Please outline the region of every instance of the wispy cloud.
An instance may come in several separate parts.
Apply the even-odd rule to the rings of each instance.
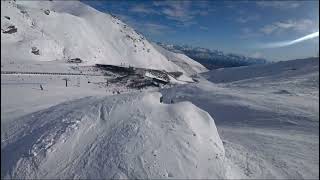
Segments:
[[[250,21],[255,21],[260,19],[260,16],[258,15],[253,15],[251,16],[245,16],[247,17],[242,16],[237,18],[236,21],[240,23],[246,23]]]
[[[208,31],[210,29],[208,27],[204,26],[199,26],[200,29],[204,31]]]
[[[309,19],[291,20],[275,22],[272,24],[266,25],[259,30],[265,34],[269,34],[276,33],[286,32],[286,30],[292,30],[296,32],[303,33],[313,32],[317,30],[316,22],[313,21]]]
[[[299,1],[287,1],[281,0],[283,1],[257,1],[256,4],[260,7],[266,8],[267,7],[281,9],[294,9],[300,7],[300,5],[301,5]]]
[[[197,24],[197,17],[202,16],[207,16],[211,12],[216,11],[212,7],[210,2],[202,0],[195,3],[195,1],[187,0],[155,0],[144,4],[140,3],[130,4],[128,9],[121,11],[122,14],[126,14],[125,10],[133,13],[145,15],[151,15],[162,16],[169,20],[175,21],[177,27],[188,27],[192,25]]]
[[[192,1],[184,0],[182,1],[154,1],[153,4],[154,6],[158,7],[158,8],[162,15],[163,15],[168,19],[170,19],[179,22],[178,26],[189,26],[193,24],[196,24],[195,19],[196,16],[204,16],[208,15],[211,10],[208,7],[208,2],[206,1],[200,1],[198,2],[202,2],[197,4],[197,8],[193,7]]]
[[[266,25],[259,30],[265,34],[270,34],[274,32],[278,29],[279,29],[276,25],[272,24],[270,25]]]
[[[150,7],[148,7],[142,4],[138,4],[140,5],[136,5],[130,8],[129,11],[137,13],[150,14],[160,14],[160,12],[155,10]]]
[[[254,31],[250,28],[246,27],[241,29],[240,28],[240,32],[239,34],[241,35],[237,36],[241,39],[247,39],[256,37],[261,36],[261,33]]]
[[[161,12],[165,15],[170,19],[171,19],[184,22],[193,19],[193,15],[189,12],[189,9],[191,5],[191,1],[156,1],[155,0],[154,5],[162,7],[162,8]]]

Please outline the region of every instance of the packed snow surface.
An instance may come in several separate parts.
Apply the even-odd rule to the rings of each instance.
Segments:
[[[97,97],[88,97],[63,103],[22,117],[11,122],[7,129],[2,131],[1,154],[1,174],[2,178],[86,178],[90,179],[111,178],[201,178],[224,178],[224,149],[213,120],[208,113],[198,108],[189,102],[183,102],[175,104],[161,104],[159,100],[161,95],[158,91],[149,93],[129,94],[115,96]]]

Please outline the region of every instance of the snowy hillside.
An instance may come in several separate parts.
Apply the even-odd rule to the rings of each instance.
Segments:
[[[160,69],[168,71],[179,71],[183,72],[183,70],[160,53],[140,34],[139,34],[118,19],[108,14],[102,13],[78,1],[1,1],[1,27],[2,31],[1,38],[1,64],[4,65],[12,63],[29,63],[43,61],[52,61],[57,60],[66,62],[71,59],[78,58],[82,60],[84,65],[105,64],[123,65],[148,68],[153,69]]]
[[[9,123],[9,128],[2,130],[1,155],[6,154],[1,157],[1,178],[86,178],[90,179],[111,178],[132,178],[225,178],[224,161],[224,149],[213,120],[207,113],[188,102],[183,102],[172,105],[162,104],[159,101],[161,93],[132,94],[102,97],[90,97],[68,102],[30,114]]]

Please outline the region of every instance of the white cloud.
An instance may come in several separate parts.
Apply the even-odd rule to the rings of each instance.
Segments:
[[[255,21],[260,19],[260,16],[258,15],[254,15],[252,16],[242,17],[238,17],[236,20],[237,22],[242,23],[246,23],[250,21]]]
[[[256,4],[261,7],[267,7],[281,9],[294,9],[300,7],[301,3],[300,5],[299,1],[287,1],[281,0],[283,1],[257,1]]]
[[[206,1],[201,1],[201,3],[198,3],[192,4],[192,1],[184,0],[183,1],[179,0],[175,1],[173,0],[171,1],[154,1],[153,5],[157,6],[158,7],[160,12],[169,19],[174,20],[180,23],[178,26],[189,26],[193,24],[196,24],[195,20],[194,20],[196,16],[205,16],[209,14],[209,12],[213,11],[213,9],[208,8],[208,2]],[[198,6],[198,8],[193,8],[194,4]]]
[[[316,22],[309,19],[305,19],[295,20],[289,19],[291,20],[275,22],[272,24],[266,25],[259,30],[265,34],[279,33],[283,32],[287,32],[287,30],[291,30],[300,33],[307,33],[314,32],[318,30],[316,23]]]
[[[131,13],[132,12],[147,14],[159,14],[159,12],[155,10],[150,7],[146,7],[145,5],[141,4],[137,5],[136,5],[131,8],[130,9]]]
[[[168,3],[163,3],[167,1],[165,1],[160,5],[163,6],[162,13],[168,17],[170,19],[185,22],[193,19],[194,17],[189,11],[191,3],[190,1],[171,1]]]
[[[261,28],[260,31],[264,33],[265,34],[270,34],[274,32],[277,28],[277,26],[276,26],[272,24],[273,25],[267,25]]]
[[[202,30],[206,31],[210,29],[209,28],[205,26],[200,26],[199,28]]]
[[[240,34],[239,37],[239,38],[244,39],[252,38],[257,37],[261,35],[262,34],[255,31],[251,30],[253,29],[246,27],[244,28],[243,28],[239,31],[242,31],[238,34]]]

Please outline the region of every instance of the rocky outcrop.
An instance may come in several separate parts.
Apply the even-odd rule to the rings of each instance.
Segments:
[[[40,52],[38,48],[36,47],[32,47],[31,53],[35,54],[36,55],[40,55]]]
[[[2,32],[8,34],[16,33],[17,32],[17,28],[13,25],[8,26],[6,29],[2,29]]]

